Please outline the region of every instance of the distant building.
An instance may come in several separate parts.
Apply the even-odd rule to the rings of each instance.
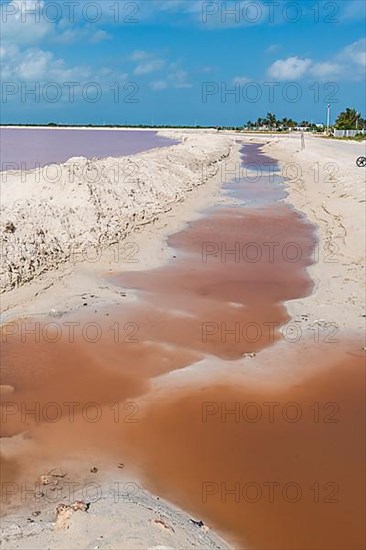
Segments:
[[[358,134],[365,134],[366,132],[366,130],[362,129],[363,130],[344,130],[334,129],[333,132],[334,137],[354,137]]]

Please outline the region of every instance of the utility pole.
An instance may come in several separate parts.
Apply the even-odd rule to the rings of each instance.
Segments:
[[[327,106],[327,135],[329,135],[330,127],[330,120],[331,110],[331,106],[329,103]]]

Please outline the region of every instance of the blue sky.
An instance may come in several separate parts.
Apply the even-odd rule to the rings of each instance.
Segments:
[[[332,117],[347,107],[353,107],[365,114],[365,4],[362,0],[318,1],[253,0],[231,1],[173,0],[43,0],[1,0],[1,51],[2,73],[1,118],[3,123],[89,123],[100,124],[241,125],[271,111],[282,117],[324,122],[327,102],[332,104]]]

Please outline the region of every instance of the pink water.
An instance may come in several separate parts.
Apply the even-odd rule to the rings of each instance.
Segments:
[[[1,162],[0,171],[13,170],[27,170],[48,165],[54,163],[62,163],[73,157],[82,156],[88,158],[103,158],[130,155],[155,148],[172,145],[177,142],[158,135],[156,131],[137,131],[82,129],[17,128],[16,128],[2,128],[0,132],[0,150]]]

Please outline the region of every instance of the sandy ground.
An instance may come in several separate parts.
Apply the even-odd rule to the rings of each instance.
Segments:
[[[76,510],[72,509],[70,505],[61,509],[60,505],[34,503],[26,506],[26,513],[12,514],[1,519],[1,547],[5,549],[22,549],[32,550],[36,548],[66,550],[71,549],[84,549],[161,550],[197,548],[212,549],[229,549],[228,544],[198,519],[190,516],[157,496],[145,491],[135,482],[116,481],[112,476],[98,479],[98,475],[86,482],[82,491],[74,490],[72,501],[64,499],[63,503],[74,501]],[[92,500],[85,498],[85,487],[88,487],[89,494],[93,494]],[[87,510],[83,509],[83,502],[91,503]],[[67,484],[65,476],[62,481]]]
[[[336,323],[340,330],[356,333],[363,329],[365,269],[365,210],[366,204],[365,169],[356,166],[356,158],[366,153],[364,143],[334,141],[310,136],[306,137],[305,150],[301,151],[300,138],[288,140],[273,140],[264,147],[265,152],[281,161],[283,175],[287,177],[288,202],[303,213],[318,227],[319,246],[314,252],[315,264],[308,270],[315,284],[314,292],[310,297],[286,304],[292,316],[299,314],[302,308],[311,311],[314,317]]]
[[[364,320],[365,171],[355,165],[356,158],[364,152],[364,144],[331,141],[307,137],[305,151],[300,150],[300,137],[282,138],[263,136],[256,138],[247,136],[243,140],[255,142],[263,140],[265,153],[280,161],[287,179],[288,201],[318,226],[319,246],[317,261],[309,270],[315,284],[313,295],[286,304],[292,319],[299,323],[306,336],[295,347],[284,341],[264,350],[252,359],[244,372],[255,379],[263,373],[274,371],[279,374],[284,364],[296,365],[306,353],[309,360],[318,353],[325,335],[335,324],[337,338],[361,337]],[[173,252],[165,244],[166,236],[182,228],[185,223],[200,216],[200,210],[217,202],[222,178],[220,163],[236,165],[239,159],[238,146],[234,147],[235,135],[225,136],[214,134],[191,133],[190,137],[167,153],[171,165],[184,162],[185,168],[177,167],[177,184],[171,183],[171,173],[165,181],[163,167],[156,171],[164,197],[166,192],[161,180],[174,188],[169,195],[169,209],[163,199],[159,200],[159,213],[133,226],[116,254],[114,245],[104,248],[97,262],[83,259],[79,253],[78,260],[61,262],[56,270],[47,270],[34,280],[1,296],[5,320],[28,315],[57,315],[65,311],[82,309],[86,299],[89,307],[118,304],[127,298],[121,298],[120,290],[102,280],[104,271],[154,268],[168,259]],[[204,527],[189,522],[191,517],[142,490],[139,495],[115,503],[110,495],[98,501],[87,513],[79,510],[66,518],[67,529],[55,526],[54,506],[50,506],[43,512],[45,520],[43,524],[29,522],[23,513],[7,517],[3,527],[4,548],[161,548],[224,548],[229,547]],[[202,364],[199,371],[190,370],[191,383],[196,384],[208,374],[215,374],[215,363],[211,361],[206,370]],[[141,164],[146,167],[163,162],[162,152],[155,151],[135,156],[142,157]],[[197,173],[198,167],[204,161],[209,175],[204,185]],[[177,388],[187,382],[182,371],[170,379]],[[337,346],[327,347],[330,363],[337,354]],[[14,197],[4,204],[10,216],[15,203]],[[166,131],[164,135],[178,137],[179,132]],[[148,170],[145,174],[153,185],[152,171]],[[99,480],[103,487],[108,487],[108,478]],[[231,371],[237,375],[237,365],[233,362]],[[131,250],[138,261],[131,262]],[[122,529],[126,536],[122,543],[120,534]],[[164,382],[157,380],[155,391]],[[318,334],[318,342],[314,343],[314,334]],[[217,374],[223,374],[218,363]],[[288,371],[283,371],[283,376],[289,377]]]

